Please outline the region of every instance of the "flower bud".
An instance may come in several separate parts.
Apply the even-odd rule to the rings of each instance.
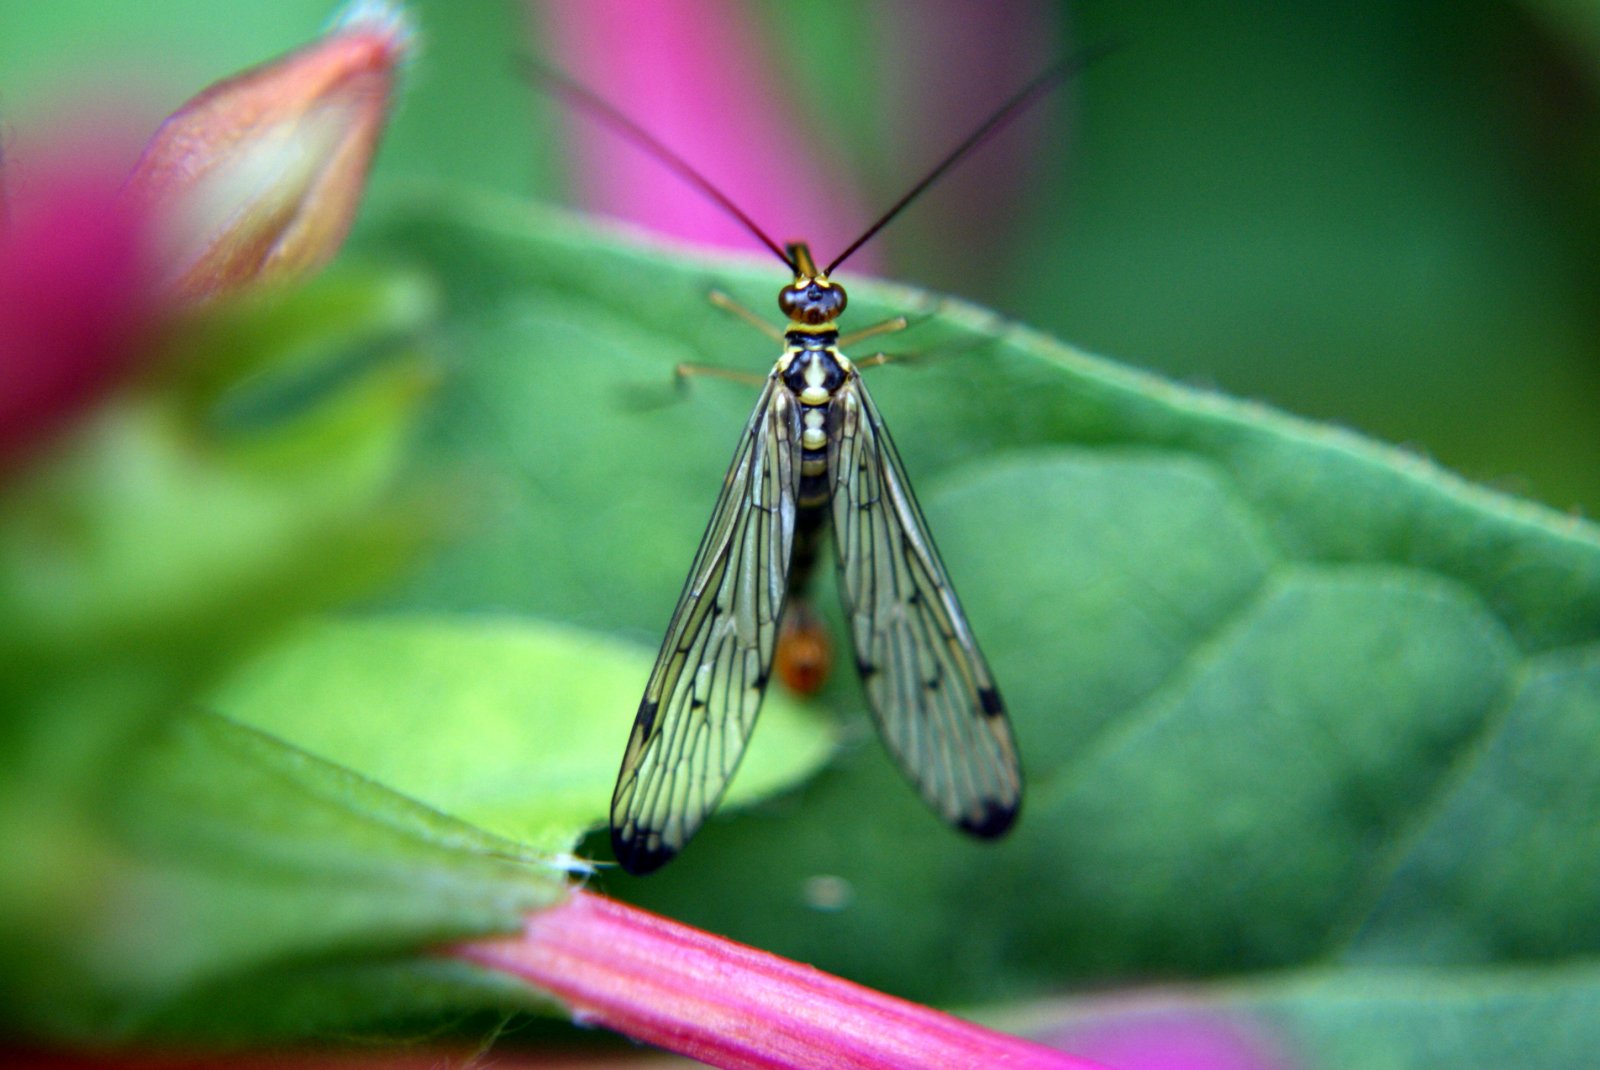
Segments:
[[[209,299],[251,284],[297,278],[333,257],[350,228],[391,103],[397,71],[412,38],[398,7],[360,2],[319,42],[207,88],[167,119],[145,150],[127,183],[131,195],[163,216],[168,233],[163,256],[170,285],[181,299]]]

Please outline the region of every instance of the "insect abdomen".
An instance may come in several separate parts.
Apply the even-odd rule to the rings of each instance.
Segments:
[[[833,331],[824,336],[794,332],[789,335],[794,349],[784,373],[784,383],[799,404],[801,416],[801,475],[797,491],[794,539],[788,583],[788,602],[805,613],[805,598],[823,534],[831,518],[831,484],[827,467],[829,418],[835,393],[847,377],[831,346],[837,335]]]

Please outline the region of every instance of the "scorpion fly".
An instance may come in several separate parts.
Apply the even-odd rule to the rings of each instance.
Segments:
[[[804,242],[780,246],[685,161],[604,100],[552,70],[534,68],[535,75],[636,142],[738,220],[793,272],[777,299],[786,322],[780,331],[720,294],[712,299],[763,329],[783,346],[744,429],[648,681],[626,747],[610,808],[611,842],[620,866],[635,875],[653,872],[676,856],[716,807],[747,745],[784,635],[778,671],[804,689],[818,686],[827,643],[803,596],[824,536],[831,530],[841,601],[849,626],[860,677],[882,739],[902,772],[941,819],[979,838],[999,838],[1014,824],[1022,796],[1020,764],[1005,706],[951,584],[890,436],[860,372],[840,344],[906,326],[902,318],[841,337],[837,324],[848,298],[832,272],[951,167],[1033,102],[1081,69],[1082,57],[1044,71],[1007,101],[826,267],[819,270]],[[785,628],[788,607],[806,615]]]

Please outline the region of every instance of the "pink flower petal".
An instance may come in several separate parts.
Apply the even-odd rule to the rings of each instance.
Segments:
[[[1029,1033],[1053,1045],[1069,1046],[1120,1070],[1299,1070],[1305,1064],[1289,1055],[1287,1040],[1251,1013],[1223,1006],[1216,1000],[1175,990],[1155,990],[1073,1001],[1060,1023],[1045,1029],[1029,1029]]]
[[[40,166],[8,208],[9,221],[0,236],[0,468],[11,468],[20,453],[52,435],[135,367],[148,348],[159,302],[153,267],[152,232],[146,216],[121,199],[107,169],[81,159]]]

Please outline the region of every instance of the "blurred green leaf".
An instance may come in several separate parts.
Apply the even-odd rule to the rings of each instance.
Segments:
[[[35,756],[49,764],[75,751],[74,761],[110,755],[149,717],[166,716],[238,650],[297,611],[332,604],[391,572],[423,533],[419,511],[392,499],[406,433],[428,380],[416,359],[392,359],[352,369],[342,380],[236,429],[213,420],[222,403],[237,401],[245,411],[273,384],[313,363],[330,370],[367,345],[394,348],[427,312],[413,277],[332,280],[300,293],[235,302],[179,328],[145,384],[110,400],[31,469],[12,478],[0,499],[0,614],[9,624],[0,637],[0,679],[13,702],[3,763],[24,779]],[[374,313],[353,337],[347,301],[326,301],[329,291],[363,290]],[[213,363],[247,366],[254,376],[223,392]],[[314,348],[305,340],[312,308],[335,343]],[[62,746],[61,733],[78,729],[103,737],[99,748]],[[46,779],[58,780],[63,768],[49,767]]]
[[[100,849],[77,859],[81,873],[45,947],[34,933],[6,968],[22,997],[6,1008],[22,1025],[99,1043],[156,1035],[231,1041],[375,1028],[407,1014],[482,1003],[482,982],[459,978],[442,994],[438,978],[460,972],[419,952],[431,945],[476,934],[512,931],[524,912],[560,896],[566,877],[513,844],[436,813],[370,781],[219,717],[200,714],[173,717],[129,752],[92,843]]]
[[[905,309],[919,322],[903,339],[925,359],[868,373],[1016,719],[1031,786],[1020,830],[1001,845],[975,845],[939,829],[873,745],[850,746],[833,769],[790,797],[711,824],[681,862],[645,883],[607,874],[610,888],[686,920],[918,999],[970,1001],[1108,977],[1227,974],[1349,958],[1447,967],[1516,957],[1556,963],[1600,945],[1597,790],[1587,772],[1600,757],[1594,693],[1600,662],[1600,539],[1589,524],[1470,486],[1415,456],[1095,360],[969,306],[850,279],[853,326]],[[691,262],[507,202],[422,196],[388,233],[389,248],[427,261],[444,281],[451,368],[424,445],[435,462],[469,471],[485,515],[394,602],[425,610],[508,609],[651,642],[665,621],[754,391],[706,380],[674,400],[666,385],[678,360],[711,361],[763,372],[772,347],[702,302],[712,283],[766,308],[783,272]],[[840,679],[822,697],[864,737],[859,692]],[[827,911],[811,891],[824,874],[845,908]],[[632,707],[614,715],[620,739]]]
[[[193,702],[240,657],[307,611],[336,604],[388,577],[438,523],[424,498],[400,487],[406,441],[431,376],[411,345],[434,304],[414,275],[347,272],[298,291],[231,301],[170,325],[161,354],[140,383],[110,398],[0,490],[0,687],[7,700],[0,747],[0,854],[22,861],[0,877],[0,979],[28,997],[2,1008],[19,1025],[101,1039],[149,1030],[189,1005],[208,1032],[261,1031],[265,985],[304,989],[307,969],[335,984],[340,967],[454,935],[515,927],[519,908],[555,895],[561,882],[519,860],[521,848],[421,810],[417,804],[233,724],[190,714]],[[355,1015],[329,1000],[320,1020],[347,1026]],[[255,1000],[256,1013],[233,1018],[229,1008]]]
[[[632,711],[653,659],[653,651],[576,629],[529,620],[403,616],[321,622],[301,629],[225,684],[212,703],[225,713],[488,831],[549,853],[571,851],[582,834],[603,820]],[[773,696],[763,714],[763,746],[743,765],[730,801],[770,794],[815,770],[829,755],[828,734],[782,695]]]

